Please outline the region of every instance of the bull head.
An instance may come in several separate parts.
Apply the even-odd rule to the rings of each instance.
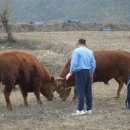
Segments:
[[[59,89],[63,90],[65,87],[65,78],[57,77],[55,80],[56,86],[56,90]]]
[[[45,82],[44,80],[42,83],[41,92],[47,99],[48,100],[50,101],[53,100],[53,93],[56,88],[55,80],[54,77],[50,77],[50,80]]]
[[[70,93],[71,89],[67,89],[66,91],[66,79],[65,78],[57,77],[56,79],[55,77],[56,87],[57,85],[56,90],[63,102],[64,101],[67,99],[67,98],[69,94],[67,93]]]

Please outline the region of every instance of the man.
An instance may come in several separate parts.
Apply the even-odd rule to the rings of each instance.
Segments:
[[[126,106],[129,110],[130,108],[130,76],[128,77],[127,88],[127,93],[126,102]]]
[[[93,52],[87,48],[86,47],[86,40],[84,39],[79,39],[77,44],[76,45],[77,48],[73,51],[71,59],[70,71],[66,76],[66,80],[68,80],[72,75],[74,72],[75,76],[76,88],[78,100],[78,107],[76,113],[72,114],[73,115],[83,115],[87,113],[88,114],[92,114],[92,86],[93,76],[96,66],[96,64]],[[86,97],[86,109],[84,112],[84,100]]]

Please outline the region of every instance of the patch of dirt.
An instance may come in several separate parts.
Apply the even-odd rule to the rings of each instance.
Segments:
[[[93,105],[93,113],[92,115],[88,115],[77,117],[71,116],[71,113],[75,112],[77,104],[76,102],[71,102],[71,98],[72,100],[73,90],[72,93],[66,102],[60,101],[59,97],[50,102],[48,101],[43,97],[41,97],[43,104],[42,106],[37,105],[36,99],[34,95],[35,94],[29,94],[28,98],[29,106],[28,108],[23,107],[21,104],[23,104],[23,101],[21,93],[19,91],[13,92],[11,96],[11,100],[13,105],[13,111],[11,112],[7,111],[6,106],[3,95],[0,95],[0,103],[1,101],[0,110],[0,122],[1,130],[13,130],[46,130],[73,130],[77,129],[81,130],[92,129],[96,130],[113,129],[117,129],[119,130],[126,129],[126,130],[130,128],[130,111],[125,108],[124,99],[125,101],[124,90],[123,91],[121,99],[117,100],[114,97],[116,93],[117,87],[115,81],[111,81],[110,86],[107,86],[101,83],[94,84],[93,89],[93,94],[94,98]],[[55,97],[57,97],[57,94],[55,94]]]

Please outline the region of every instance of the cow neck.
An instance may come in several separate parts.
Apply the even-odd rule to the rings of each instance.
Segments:
[[[70,63],[71,59],[69,59],[63,68],[61,72],[59,77],[64,78],[65,78],[65,76],[69,73]]]

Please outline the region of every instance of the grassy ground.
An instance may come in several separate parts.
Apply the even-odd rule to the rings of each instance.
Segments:
[[[11,97],[13,108],[12,112],[7,111],[5,102],[4,97],[2,93],[3,87],[1,84],[0,89],[0,130],[61,130],[73,130],[77,129],[82,130],[105,130],[103,129],[110,130],[126,130],[130,129],[130,111],[125,108],[125,85],[122,94],[121,99],[117,100],[115,99],[117,88],[117,83],[112,79],[109,86],[107,86],[102,83],[95,83],[93,86],[93,94],[94,100],[93,115],[87,115],[79,117],[74,117],[70,115],[76,110],[77,103],[71,101],[73,94],[73,90],[70,96],[66,102],[62,102],[59,98],[57,98],[50,102],[45,99],[45,97],[41,97],[43,104],[42,106],[38,106],[34,94],[29,94],[28,98],[29,106],[27,109],[22,106],[23,102],[22,96],[19,90],[12,92]],[[87,39],[88,47],[94,50],[101,49],[114,49],[118,48],[123,49],[130,51],[130,42],[129,35],[130,37],[130,32],[114,32],[110,33],[96,32],[53,32],[45,33],[20,33],[14,34],[17,40],[24,40],[37,45],[35,45],[37,49],[31,49],[26,47],[24,48],[25,43],[22,47],[24,49],[30,51],[36,55],[43,62],[47,65],[54,75],[57,75],[67,59],[74,48],[74,44],[76,43],[77,39],[82,38],[80,37]],[[13,48],[21,49],[21,47],[19,44],[11,45],[0,44],[0,50],[15,49]],[[4,38],[5,34],[0,34],[0,38]],[[55,92],[55,97],[59,96]]]

